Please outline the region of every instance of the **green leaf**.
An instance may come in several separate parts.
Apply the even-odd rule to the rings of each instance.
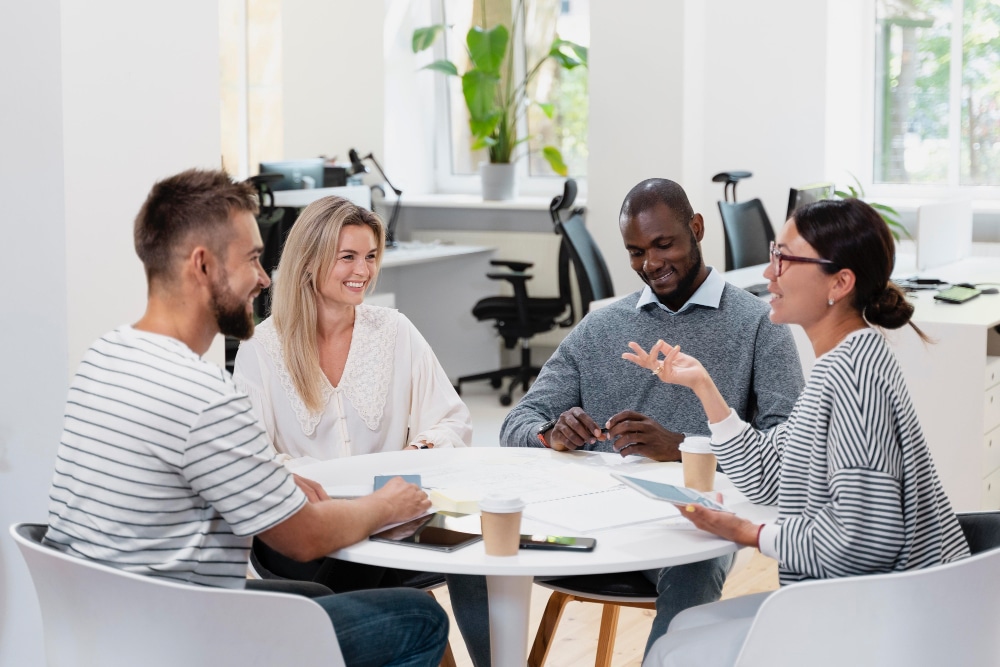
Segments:
[[[505,55],[509,38],[508,30],[502,25],[498,25],[486,31],[479,26],[473,26],[467,34],[467,43],[470,57],[476,69],[493,74],[498,74]]]
[[[437,60],[421,68],[440,72],[448,75],[457,76],[458,74],[457,66],[449,60]]]
[[[588,57],[587,48],[568,41],[556,38],[551,47],[548,55],[558,62],[560,66],[566,69],[572,69],[578,66],[586,66]]]
[[[881,204],[879,203],[869,202],[869,205],[878,210],[883,211],[895,217],[899,215],[897,211],[893,208],[887,205]]]
[[[547,118],[552,119],[554,112],[554,104],[550,103],[537,103],[537,105],[543,112]]]
[[[502,111],[497,108],[495,101],[496,90],[500,80],[499,75],[474,69],[465,73],[462,77],[462,84],[463,92],[470,115],[470,124],[475,137],[491,134],[502,116]]]
[[[418,53],[432,46],[436,40],[439,34],[443,33],[445,27],[444,23],[416,29],[415,29],[412,36],[412,49],[413,53]]]
[[[561,152],[556,148],[552,146],[547,146],[542,149],[543,157],[547,160],[553,171],[562,176],[568,176],[568,168],[563,159]]]

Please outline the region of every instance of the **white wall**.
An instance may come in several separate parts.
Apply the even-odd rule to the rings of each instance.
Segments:
[[[19,4],[15,14],[0,22],[0,86],[5,100],[0,134],[0,199],[4,204],[1,226],[4,252],[4,297],[0,315],[0,579],[0,665],[27,666],[43,664],[40,623],[31,580],[13,541],[7,537],[8,526],[17,521],[44,521],[48,486],[60,431],[67,379],[66,244],[62,165],[62,133],[59,0],[38,0]]]
[[[383,165],[384,146],[383,31],[385,10],[383,2],[350,0],[282,0],[282,20],[284,152],[286,160],[327,154],[346,162],[348,150],[353,147],[362,155],[372,152]]]
[[[111,327],[138,319],[145,306],[145,277],[132,245],[133,220],[154,181],[191,167],[220,168],[218,10],[215,4],[190,0],[167,3],[145,3],[126,0],[63,2],[62,23],[65,178],[70,355],[70,373],[89,344]]]
[[[169,3],[138,3],[127,0],[91,0],[85,3],[36,0],[4,13],[8,19],[0,23],[0,86],[6,101],[0,133],[0,201],[4,201],[5,297],[0,323],[0,530],[17,521],[44,521],[55,453],[61,429],[67,382],[87,345],[108,329],[139,318],[144,305],[144,279],[131,242],[132,221],[153,181],[192,166],[211,167],[219,165],[218,10],[214,2],[179,0]],[[11,540],[0,536],[0,665],[42,665],[40,622],[29,577]]]

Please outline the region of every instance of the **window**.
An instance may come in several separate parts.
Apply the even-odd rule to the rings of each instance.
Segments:
[[[570,175],[576,178],[585,177],[587,158],[588,94],[586,67],[563,69],[553,59],[547,59],[531,78],[527,91],[528,106],[520,114],[518,137],[529,137],[515,152],[521,191],[531,192],[530,179],[557,176],[541,153],[544,146],[554,146],[560,150]],[[482,14],[485,10],[487,27],[502,22],[510,27],[514,13],[522,8],[523,18],[513,22],[517,26],[509,53],[514,53],[515,82],[523,81],[527,68],[535,66],[547,53],[556,37],[589,46],[589,3],[585,0],[478,0],[440,0],[440,21],[449,27],[435,57],[450,59],[462,73],[468,67],[465,38],[470,26],[482,23]],[[439,88],[438,108],[447,109],[437,128],[439,186],[446,190],[462,189],[461,178],[477,175],[479,162],[488,160],[485,149],[473,150],[467,111],[459,77],[440,77],[445,80]],[[547,181],[545,192],[551,191],[551,179]]]
[[[281,60],[281,0],[221,0],[219,4],[220,16],[220,91],[222,156],[223,168],[231,175],[241,179],[257,173],[259,162],[280,159],[283,154],[283,129]]]
[[[993,0],[879,0],[877,6],[874,183],[936,186],[1000,186],[1000,4]]]

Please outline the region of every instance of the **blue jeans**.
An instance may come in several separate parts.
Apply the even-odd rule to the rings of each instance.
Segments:
[[[688,608],[720,600],[723,585],[735,558],[735,554],[728,554],[708,560],[675,566],[643,571],[643,575],[657,587],[656,612],[644,652],[644,656],[648,653],[654,642],[666,633],[670,623],[677,614]]]
[[[646,645],[645,654],[659,637],[665,634],[670,623],[677,614],[687,608],[719,600],[724,582],[734,560],[734,555],[728,554],[710,560],[646,571],[642,573],[657,587],[656,613]],[[484,576],[470,575],[448,575],[447,581],[455,618],[464,636],[474,667],[486,667],[490,666],[489,623],[486,580]],[[540,577],[536,580],[550,580],[558,577]]]
[[[314,599],[330,616],[346,664],[351,667],[384,666],[417,667],[434,667],[439,665],[447,644],[449,624],[447,614],[428,594],[414,589],[392,588],[348,592]]]

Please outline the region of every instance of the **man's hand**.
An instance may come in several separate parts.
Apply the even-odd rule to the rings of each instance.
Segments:
[[[386,525],[404,522],[427,513],[431,506],[431,501],[425,492],[419,487],[413,484],[406,482],[401,477],[394,477],[381,488],[372,494],[372,498],[380,501],[386,506],[388,514],[384,517]]]
[[[293,478],[298,487],[307,495],[308,502],[313,503],[330,499],[328,495],[320,484],[312,480],[293,474]]]
[[[607,440],[608,436],[602,429],[588,414],[578,407],[574,407],[561,414],[555,425],[549,432],[546,438],[551,448],[558,451],[576,450],[587,444],[592,444],[599,440]]]
[[[641,455],[656,461],[680,461],[679,444],[685,439],[683,434],[670,431],[646,415],[633,411],[623,411],[612,417],[607,423],[608,431],[607,436],[615,441],[612,447],[623,456],[631,454]]]

